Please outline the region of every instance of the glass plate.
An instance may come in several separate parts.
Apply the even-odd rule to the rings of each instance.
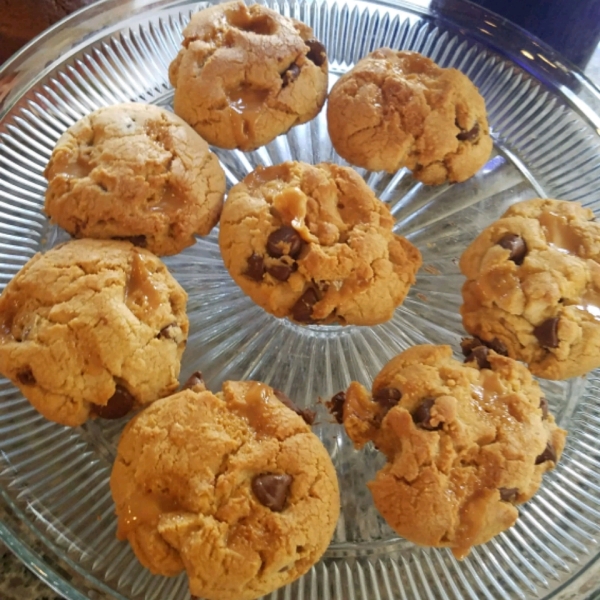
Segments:
[[[395,231],[408,237],[423,253],[424,265],[406,301],[390,322],[376,327],[298,326],[266,314],[241,292],[226,273],[219,254],[216,231],[166,263],[189,294],[190,336],[182,367],[182,380],[199,367],[214,390],[226,379],[259,379],[285,391],[301,405],[318,408],[319,420],[314,429],[331,453],[341,483],[343,511],[331,545],[322,561],[295,584],[271,594],[270,599],[303,600],[479,599],[589,597],[598,585],[600,521],[600,380],[596,374],[566,382],[541,382],[559,424],[569,430],[568,444],[558,468],[546,477],[538,495],[523,507],[517,524],[458,563],[447,550],[422,549],[398,537],[376,513],[365,484],[383,463],[375,449],[355,452],[339,425],[333,424],[318,399],[330,397],[354,379],[367,384],[387,360],[410,345],[426,342],[451,344],[458,355],[461,335],[459,255],[476,234],[514,202],[540,195],[579,201],[600,213],[600,92],[545,46],[490,14],[463,1],[450,2],[444,14],[428,3],[303,0],[293,3],[268,0],[269,5],[312,26],[329,51],[331,83],[369,51],[381,46],[420,51],[444,66],[460,68],[477,84],[486,100],[495,144],[492,158],[478,174],[463,184],[428,187],[414,181],[405,169],[393,174],[360,172],[396,217]],[[42,211],[45,182],[42,173],[57,137],[76,120],[99,106],[133,100],[171,107],[172,95],[166,69],[180,46],[181,32],[192,11],[205,5],[188,2],[107,0],[79,13],[29,46],[0,72],[0,286],[4,286],[33,254],[68,238],[64,232],[49,224]],[[70,599],[187,600],[186,577],[156,577],[140,566],[127,544],[118,542],[108,479],[122,422],[94,422],[72,430],[44,420],[5,379],[0,384],[0,484],[5,516],[0,533],[9,546],[55,589]],[[255,167],[289,159],[342,162],[330,146],[324,110],[316,119],[252,153],[217,150],[231,186]]]

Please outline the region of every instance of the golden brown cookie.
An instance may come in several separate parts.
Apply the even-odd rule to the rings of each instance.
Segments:
[[[257,4],[247,7],[240,0],[210,7],[195,14],[183,32],[183,47],[170,66],[169,79],[175,89],[174,110],[211,144],[224,148],[248,151],[266,144],[295,125],[309,121],[319,113],[326,99],[328,78],[328,63],[325,48],[314,36],[312,29],[299,21],[284,16],[264,6]]]
[[[302,323],[327,323],[336,321],[342,324],[374,325],[390,319],[396,307],[402,303],[421,264],[421,254],[412,244],[392,231],[394,220],[385,204],[378,200],[362,178],[353,169],[325,163],[314,166],[298,162],[287,162],[273,167],[260,167],[231,189],[221,217],[219,243],[225,264],[236,283],[258,304],[272,314]]]
[[[177,388],[181,357],[187,340],[186,294],[156,256],[127,242],[84,239],[68,242],[45,253],[35,255],[11,281],[0,296],[0,372],[12,381],[37,410],[48,419],[69,426],[81,425],[90,417],[119,418],[135,408],[172,393]]]
[[[129,103],[102,108],[88,115],[69,128],[57,142],[45,171],[49,183],[46,195],[45,210],[49,217],[73,236],[106,239],[127,239],[159,255],[174,254],[195,243],[194,235],[207,235],[219,219],[225,188],[225,176],[217,158],[209,149],[207,144],[181,119],[168,111],[152,105]]]
[[[500,219],[489,226],[474,240],[461,257],[460,267],[467,280],[464,285],[461,312],[465,330],[488,344],[500,344],[510,357],[525,361],[535,375],[550,379],[564,379],[581,375],[600,366],[600,224],[595,222],[593,212],[574,202],[545,199],[532,199],[511,206]]]
[[[224,382],[222,392],[212,394],[201,383],[155,403],[135,417],[127,426],[121,438],[110,482],[118,519],[118,537],[129,541],[140,561],[154,573],[170,576],[186,569],[191,593],[209,600],[247,600],[257,598],[297,579],[318,561],[330,542],[339,515],[340,503],[336,473],[327,451],[302,418],[277,398],[290,401],[266,385],[255,382]]]
[[[352,164],[372,170],[384,170],[393,172],[403,167],[409,168],[415,177],[424,183],[434,185],[446,182],[462,182],[474,174],[488,161],[492,148],[484,101],[474,84],[458,70],[441,68],[428,58],[417,53],[382,48],[371,53],[337,81],[330,92],[327,111],[328,129],[335,151]]]
[[[538,385],[524,365],[481,346],[472,348],[464,364],[454,360],[450,346],[422,345],[408,349],[391,360],[375,378],[371,394],[360,384],[352,381],[344,397],[339,393],[335,399],[347,433],[358,449],[371,440],[387,458],[387,463],[369,484],[375,505],[392,528],[402,536],[420,545],[450,548],[457,558],[466,556],[472,546],[484,543],[514,524],[518,516],[517,505],[529,500],[539,488],[543,473],[554,467],[563,450],[566,432],[558,428]]]

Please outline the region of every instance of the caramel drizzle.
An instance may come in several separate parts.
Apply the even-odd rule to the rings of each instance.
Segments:
[[[128,306],[134,305],[140,307],[146,312],[150,312],[155,310],[161,305],[161,298],[157,289],[153,284],[151,280],[151,275],[146,267],[142,258],[138,252],[134,252],[133,258],[130,272],[125,291],[125,301]]]
[[[550,246],[561,252],[578,255],[580,254],[583,244],[580,236],[570,227],[569,222],[565,216],[554,213],[550,211],[543,211],[539,217],[539,222],[543,229],[547,241]]]
[[[136,490],[132,495],[128,497],[122,511],[119,511],[119,515],[117,533],[117,539],[122,540],[127,539],[128,535],[141,525],[146,525],[157,526],[161,515],[170,512],[175,512],[181,510],[179,503],[174,499],[163,494]]]

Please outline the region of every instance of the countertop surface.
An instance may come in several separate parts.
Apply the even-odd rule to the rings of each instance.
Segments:
[[[17,559],[5,545],[0,542],[0,600],[63,600],[63,597],[54,592],[37,578],[26,566]],[[595,84],[600,85],[600,44],[586,67],[585,73]],[[0,520],[2,516],[0,512]]]

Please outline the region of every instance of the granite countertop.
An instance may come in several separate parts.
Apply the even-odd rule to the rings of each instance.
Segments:
[[[54,592],[37,578],[31,571],[18,560],[4,544],[0,541],[0,600],[63,600],[63,597]],[[594,82],[600,83],[600,44],[585,70],[585,74]],[[0,520],[2,515],[0,512]]]
[[[3,600],[63,600],[63,597],[56,594],[46,585],[34,575],[29,570],[26,566],[17,559],[5,545],[0,542],[0,598]]]

